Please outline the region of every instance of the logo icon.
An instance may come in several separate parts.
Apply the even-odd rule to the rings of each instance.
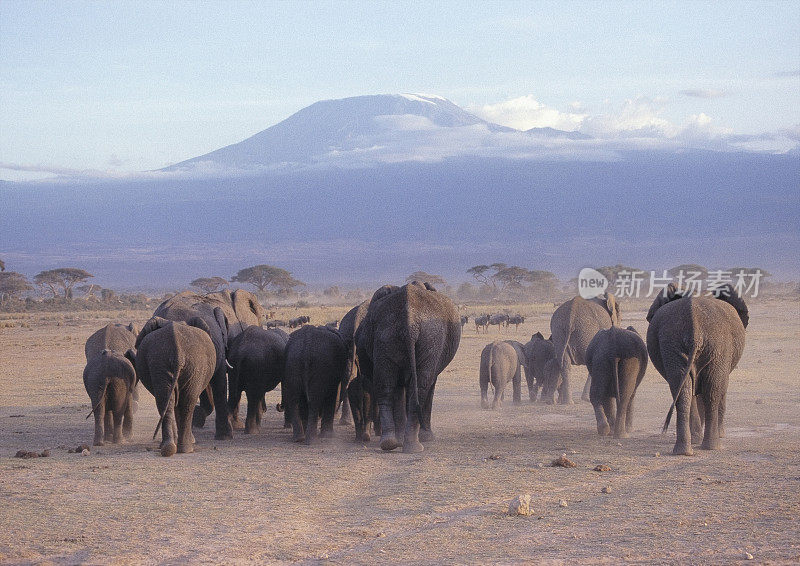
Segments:
[[[587,267],[581,270],[578,277],[578,291],[580,296],[585,299],[590,299],[602,295],[609,286],[609,282],[603,274],[592,268]]]

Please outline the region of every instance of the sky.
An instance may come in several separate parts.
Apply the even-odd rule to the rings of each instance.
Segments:
[[[4,0],[0,3],[0,179],[14,180],[44,174],[95,171],[113,174],[160,168],[245,139],[319,100],[369,94],[418,92],[440,95],[488,120],[517,128],[552,127],[611,139],[634,135],[674,138],[685,136],[747,136],[754,149],[787,150],[800,141],[800,2],[254,2],[236,1],[214,2],[40,2]]]

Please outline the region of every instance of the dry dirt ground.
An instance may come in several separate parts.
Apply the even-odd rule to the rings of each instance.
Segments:
[[[754,557],[755,563],[796,563],[800,561],[800,390],[800,303],[788,301],[752,303],[746,350],[729,386],[725,447],[719,452],[696,451],[695,457],[673,457],[674,423],[665,437],[658,434],[671,399],[665,381],[650,367],[637,395],[636,432],[622,441],[597,437],[591,405],[579,401],[570,407],[508,403],[498,412],[479,410],[478,365],[481,348],[499,333],[494,327],[487,336],[467,326],[456,358],[438,380],[432,421],[438,439],[421,454],[382,453],[375,443],[355,444],[352,427],[336,426],[337,438],[312,447],[292,444],[274,405],[280,393],[268,393],[269,409],[260,435],[238,434],[233,441],[214,441],[210,427],[196,432],[196,453],[160,458],[151,437],[157,418],[153,400],[143,388],[132,444],[99,447],[86,457],[66,450],[92,440],[92,421],[83,419],[90,408],[82,383],[84,341],[94,330],[112,320],[144,322],[149,313],[25,315],[0,319],[0,563],[382,563],[620,563],[726,564]],[[502,334],[523,341],[537,330],[547,332],[552,305],[520,306],[529,317],[521,329]],[[507,516],[508,501],[523,493],[531,494],[533,516]],[[624,322],[646,331],[645,305],[623,307]],[[25,460],[12,457],[19,450],[51,450],[51,457]],[[343,315],[345,308],[314,312],[315,320],[325,322]],[[570,469],[547,466],[564,452],[578,465]],[[609,465],[611,472],[592,471],[599,464]],[[586,369],[577,368],[581,384]]]

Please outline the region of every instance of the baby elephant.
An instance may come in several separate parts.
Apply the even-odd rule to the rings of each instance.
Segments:
[[[613,426],[615,438],[624,438],[633,429],[633,399],[637,388],[644,376],[647,366],[648,354],[643,340],[634,328],[630,326],[626,329],[615,326],[608,329],[598,331],[589,344],[586,353],[586,361],[591,380],[590,399],[595,411],[598,434],[605,436],[610,434]],[[614,403],[616,399],[616,419],[614,412]]]
[[[133,364],[122,354],[106,349],[91,357],[85,367],[83,374],[84,385],[92,403],[95,420],[94,445],[100,446],[107,442],[119,443],[132,437],[132,414],[133,392],[136,385],[136,375]]]
[[[312,444],[317,434],[317,423],[321,414],[321,435],[325,437],[333,435],[333,420],[338,398],[340,387],[347,382],[347,354],[344,342],[338,331],[322,326],[313,326],[307,325],[292,333],[286,347],[286,363],[282,389],[283,403],[293,430],[293,441]]]
[[[521,403],[521,369],[526,363],[525,356],[522,345],[518,342],[509,340],[510,341],[495,341],[485,347],[481,353],[480,372],[479,378],[481,393],[481,407],[485,409],[490,407],[488,399],[488,387],[490,382],[494,389],[494,398],[490,408],[495,409],[501,406],[504,395],[504,390],[508,381],[512,381],[514,403]]]
[[[544,384],[545,376],[545,367],[550,360],[554,359],[555,353],[552,337],[545,340],[540,331],[531,336],[531,340],[522,346],[525,353],[526,361],[525,371],[529,394],[529,398],[532,403],[536,401],[539,389]]]
[[[186,323],[169,321],[159,317],[153,317],[145,324],[137,339],[136,366],[137,375],[146,389],[154,395],[160,416],[154,437],[160,426],[162,431],[161,456],[172,456],[175,452],[186,453],[193,452],[194,439],[191,430],[192,416],[201,392],[208,386],[216,366],[216,350],[210,336],[210,329],[203,319],[195,316]]]
[[[247,411],[245,433],[254,433],[259,429],[264,407],[264,396],[266,392],[271,391],[282,381],[285,362],[285,348],[287,340],[286,334],[279,330],[266,330],[256,325],[248,327],[231,341],[227,359],[231,368],[228,372],[229,382],[229,409],[234,422],[238,422],[238,411],[242,393],[247,393]]]

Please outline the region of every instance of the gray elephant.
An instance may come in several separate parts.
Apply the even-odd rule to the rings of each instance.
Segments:
[[[736,367],[744,350],[746,329],[749,321],[749,314],[745,302],[729,284],[716,289],[714,296],[685,296],[674,284],[670,284],[654,301],[648,313],[647,349],[654,366],[668,383],[674,400],[666,418],[663,430],[667,429],[673,410],[677,411],[677,439],[673,449],[674,454],[693,455],[692,440],[698,436],[704,421],[704,431],[701,449],[720,449],[720,438],[724,436],[724,418],[729,375]]]
[[[545,382],[542,388],[542,400],[548,403],[554,403],[556,390],[558,390],[560,403],[569,404],[573,403],[570,365],[585,365],[585,353],[589,343],[596,333],[600,330],[609,328],[613,325],[619,325],[619,306],[612,294],[608,293],[604,296],[587,299],[577,296],[557,308],[551,318],[550,326],[555,350],[555,357],[545,368]],[[587,378],[583,397],[588,399],[590,378]]]
[[[347,379],[347,354],[344,342],[338,332],[323,326],[306,325],[290,335],[286,348],[285,374],[282,387],[283,403],[293,430],[293,441],[300,442],[313,443],[317,435],[317,424],[321,415],[321,436],[326,437],[333,435],[333,421],[339,389]]]
[[[88,360],[83,373],[83,379],[86,390],[91,400],[95,423],[93,445],[100,446],[107,442],[119,443],[132,437],[133,416],[133,392],[136,385],[136,375],[133,363],[124,354],[110,350],[103,350]]]
[[[531,340],[523,345],[526,359],[525,372],[530,401],[535,402],[537,398],[539,389],[543,385],[545,377],[545,370],[547,363],[555,357],[555,352],[552,337],[545,340],[541,332],[538,332],[531,336]]]
[[[342,416],[339,424],[347,424],[346,413],[352,413],[353,423],[355,427],[356,441],[369,441],[369,425],[372,420],[372,397],[370,391],[359,375],[355,338],[356,333],[366,315],[371,300],[366,300],[346,313],[339,323],[339,332],[344,341],[348,354],[347,370],[348,375],[346,391],[340,391],[340,397],[346,397],[342,402]]]
[[[195,317],[186,322],[176,322],[153,316],[144,326],[137,339],[135,357],[137,375],[146,389],[154,395],[160,417],[153,437],[161,426],[162,431],[161,456],[171,456],[177,452],[182,453],[193,452],[194,439],[191,429],[192,414],[200,394],[210,382],[215,371],[217,352],[211,337],[211,330],[202,318]]]
[[[93,333],[87,340],[85,346],[85,354],[87,362],[93,357],[100,354],[104,350],[111,350],[123,354],[134,347],[139,330],[131,323],[127,325],[111,323]]]
[[[257,299],[252,293],[242,290],[231,291],[225,290],[204,295],[188,291],[178,294],[163,302],[154,312],[154,316],[175,321],[187,321],[196,317],[203,318],[210,330],[210,335],[216,351],[216,362],[214,374],[210,384],[211,393],[204,391],[200,398],[200,406],[194,413],[193,426],[202,427],[207,416],[216,408],[215,427],[215,439],[231,439],[233,435],[231,422],[229,418],[227,395],[228,388],[225,359],[228,341],[233,339],[248,327],[254,325],[260,326],[264,316],[264,311]],[[218,311],[223,314],[222,320],[217,316]],[[222,329],[224,318],[226,329]],[[223,340],[223,333],[227,338]]]
[[[479,382],[481,393],[481,408],[498,409],[502,404],[505,388],[508,382],[512,381],[513,395],[513,402],[517,404],[521,403],[521,379],[522,369],[526,364],[525,354],[522,345],[518,342],[510,340],[506,341],[495,341],[485,346],[481,354],[479,376]],[[488,402],[488,388],[490,383],[494,388],[494,396],[492,403]]]
[[[420,441],[433,440],[433,434],[430,423],[435,385],[438,376],[455,356],[461,337],[460,317],[453,302],[428,284],[421,284],[415,281],[402,287],[384,286],[373,295],[367,314],[356,334],[357,353],[362,374],[371,385],[377,400],[381,433],[380,447],[384,450],[392,450],[401,446],[405,452],[419,452],[424,449]],[[396,432],[404,428],[404,439],[401,444]]]
[[[247,393],[247,410],[245,433],[255,433],[259,429],[265,404],[264,399],[265,393],[274,389],[282,381],[285,363],[285,349],[288,339],[287,333],[272,329],[267,330],[255,325],[247,328],[231,341],[227,359],[230,368],[228,372],[229,380],[229,410],[234,422],[238,421],[239,405],[242,393]]]
[[[634,395],[645,374],[648,357],[647,348],[637,331],[631,326],[625,329],[615,326],[598,332],[589,344],[586,353],[586,364],[591,378],[590,399],[595,412],[598,434],[603,436],[611,434],[612,426],[614,438],[624,438],[633,429]]]

